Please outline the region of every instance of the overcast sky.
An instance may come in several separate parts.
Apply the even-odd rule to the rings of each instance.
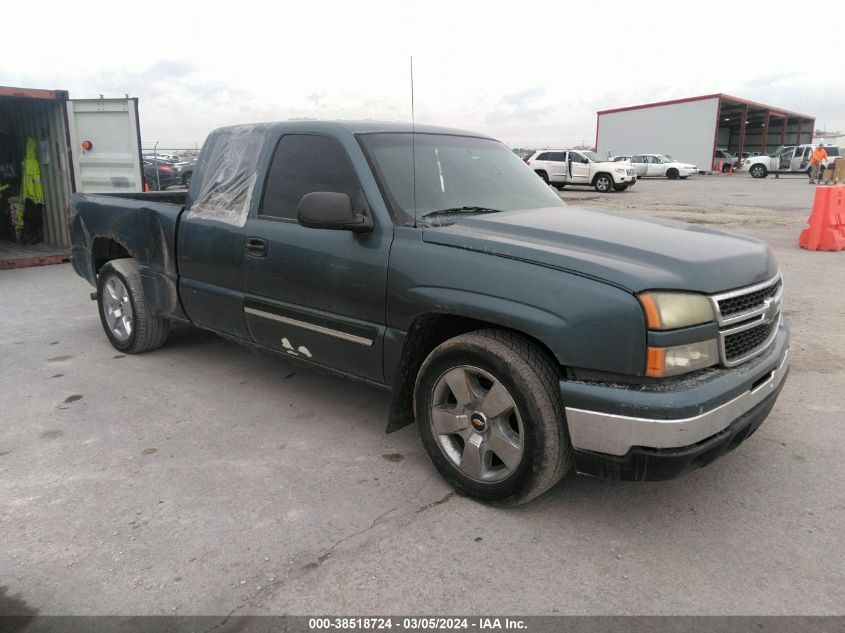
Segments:
[[[409,56],[414,55],[417,121],[471,129],[489,134],[513,146],[539,147],[594,142],[596,110],[720,91],[816,116],[818,125],[845,132],[845,83],[838,56],[813,62],[813,55],[831,54],[845,32],[845,2],[829,2],[818,13],[825,25],[816,34],[809,6],[789,2],[596,2],[509,2],[322,0],[318,2],[255,2],[251,0],[150,2],[44,0],[3,5],[4,62],[0,65],[0,85],[68,89],[72,97],[139,96],[143,145],[201,143],[209,131],[220,125],[301,117],[410,120]]]

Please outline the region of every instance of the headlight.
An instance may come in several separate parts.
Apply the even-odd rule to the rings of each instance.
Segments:
[[[716,364],[719,359],[718,345],[715,339],[684,345],[663,348],[653,347],[648,347],[646,374],[651,377],[667,377],[685,373],[710,366]]]
[[[654,330],[668,330],[696,325],[713,321],[715,316],[709,299],[703,295],[691,293],[661,292],[647,292],[638,296],[646,317],[648,328]]]

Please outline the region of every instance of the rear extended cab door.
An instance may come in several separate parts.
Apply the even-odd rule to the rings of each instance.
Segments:
[[[388,261],[394,228],[362,151],[353,135],[345,130],[328,131],[317,127],[312,131],[281,132],[273,141],[266,178],[256,186],[255,201],[245,227],[245,245],[243,267],[244,313],[249,335],[255,343],[310,363],[322,365],[360,378],[380,383],[384,382],[383,349]],[[302,196],[318,190],[349,194],[355,211],[373,218],[373,229],[367,233],[304,227],[297,222],[297,208]]]
[[[266,171],[267,137],[271,130],[270,125],[251,125],[217,129],[209,136],[203,147],[188,194],[187,209],[180,218],[177,237],[177,253],[179,276],[179,293],[186,313],[192,322],[201,327],[246,340],[250,339],[244,316],[243,266],[244,258],[244,228],[256,184]]]

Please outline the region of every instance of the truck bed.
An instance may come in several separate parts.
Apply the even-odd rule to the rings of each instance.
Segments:
[[[71,261],[75,270],[93,286],[97,284],[97,274],[104,263],[115,257],[132,257],[138,265],[151,309],[157,314],[178,319],[185,318],[178,299],[177,286],[178,279],[175,242],[178,218],[184,209],[187,192],[174,192],[73,194],[70,205],[69,227],[72,245]]]

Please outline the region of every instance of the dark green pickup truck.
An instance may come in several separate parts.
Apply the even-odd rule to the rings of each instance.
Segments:
[[[319,366],[393,391],[388,432],[416,421],[425,448],[440,473],[460,492],[494,503],[521,503],[545,491],[571,470],[614,479],[666,479],[703,465],[737,446],[757,429],[773,407],[788,370],[788,332],[781,318],[782,282],[775,259],[764,243],[692,225],[627,217],[569,207],[503,144],[481,135],[434,127],[379,123],[292,122],[228,127],[215,131],[204,145],[189,192],[116,195],[74,194],[70,212],[74,269],[94,286],[104,331],[116,349],[135,354],[164,345],[172,320],[189,323],[284,356],[293,362]]]

